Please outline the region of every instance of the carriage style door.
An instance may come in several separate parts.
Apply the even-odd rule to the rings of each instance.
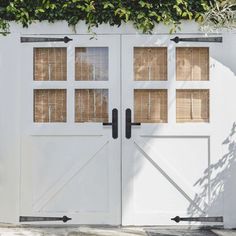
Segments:
[[[122,220],[123,225],[165,225],[176,224],[170,219],[175,217],[204,216],[212,213],[206,212],[209,207],[210,195],[209,183],[211,175],[205,171],[210,164],[211,107],[210,102],[213,73],[209,72],[211,63],[209,55],[213,47],[217,47],[216,44],[202,43],[182,43],[176,44],[169,39],[175,36],[146,35],[140,36],[128,35],[122,37],[122,123],[122,168],[123,172],[122,185],[122,201],[123,205]],[[204,182],[204,189],[198,187],[200,181]],[[218,47],[213,49],[217,51]]]
[[[21,180],[21,206],[20,215],[25,216],[59,216],[66,215],[73,218],[69,223],[78,224],[145,225],[161,225],[176,224],[170,219],[176,216],[204,216],[211,213],[207,212],[211,195],[209,186],[210,174],[205,171],[210,164],[211,109],[210,102],[213,74],[211,70],[210,54],[211,50],[209,43],[186,43],[176,44],[169,40],[171,36],[149,35],[96,35],[96,39],[91,40],[89,35],[70,36],[74,40],[67,44],[59,43],[34,43],[22,45],[22,53],[24,60],[22,64],[22,105]],[[204,190],[198,187],[198,181],[205,181]],[[205,178],[200,180],[204,173]]]
[[[89,40],[91,36],[82,35],[73,37],[73,41],[67,44],[61,43],[30,43],[22,44],[22,105],[22,131],[21,154],[22,158],[21,165],[21,203],[20,216],[49,216],[56,217],[66,215],[73,219],[68,223],[77,224],[111,224],[116,225],[120,224],[120,210],[121,206],[120,193],[120,141],[121,137],[120,130],[120,46],[120,37],[114,36],[97,36],[95,40]],[[113,122],[113,126],[108,123]]]

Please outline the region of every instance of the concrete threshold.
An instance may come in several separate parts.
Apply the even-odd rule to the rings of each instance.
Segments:
[[[68,226],[60,225],[20,225],[0,224],[0,236],[236,236],[236,231],[234,230],[215,229],[190,227],[169,227],[165,226],[161,227],[122,227],[100,226],[86,226],[66,225]]]

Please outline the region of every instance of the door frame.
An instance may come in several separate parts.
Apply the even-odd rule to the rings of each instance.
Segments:
[[[115,37],[119,43],[119,47],[117,51],[119,55],[116,55],[119,66],[113,68],[120,75],[116,77],[120,79],[119,85],[122,87],[117,90],[117,96],[120,96],[119,103],[120,101],[119,120],[120,127],[119,132],[119,136],[121,140],[120,149],[121,152],[120,157],[120,164],[118,168],[120,168],[120,181],[121,181],[119,189],[120,193],[120,224],[124,225],[131,224],[125,220],[125,192],[126,194],[124,174],[125,170],[124,162],[125,154],[124,143],[126,142],[125,137],[125,110],[128,108],[132,108],[132,97],[127,98],[127,94],[131,95],[127,90],[127,86],[126,84],[127,80],[132,80],[132,75],[127,75],[124,69],[127,66],[126,61],[130,56],[130,52],[126,50],[127,43],[131,38],[136,41],[132,45],[142,46],[149,45],[162,46],[171,45],[175,47],[174,43],[169,43],[170,37],[169,35],[136,35],[128,35],[124,34],[120,35],[102,35],[109,41],[108,37]],[[184,130],[184,135],[188,136],[189,135],[204,136],[209,137],[211,132],[211,125],[210,124],[195,124],[191,125],[192,130],[190,131],[188,126],[180,125],[185,126]],[[168,121],[173,125],[157,134],[166,136],[170,134],[177,136],[182,132],[183,127],[174,124],[175,122],[175,102],[172,109],[168,111]],[[201,82],[200,87],[196,84],[193,86],[185,85],[185,88],[208,88],[211,91],[212,81],[211,81]],[[33,128],[33,135],[42,135],[57,132],[56,129],[48,129],[42,130]],[[170,87],[167,83],[163,85],[162,81],[157,81],[155,86],[162,86],[160,88],[171,89],[174,95],[176,87],[173,83]],[[168,65],[168,78],[174,75],[175,72],[174,63]],[[168,61],[174,60],[175,55],[174,50],[172,52],[168,46]],[[181,45],[177,45],[178,47],[193,46],[193,43],[182,43]],[[196,47],[207,46],[211,51],[211,46],[201,43],[197,43]],[[141,129],[137,127],[132,129],[134,135]],[[85,35],[77,35],[72,37],[75,39],[81,37],[85,37]],[[65,132],[64,135],[72,133],[62,129],[61,131]],[[66,46],[57,43],[53,44],[59,47]],[[78,129],[72,132],[75,136],[79,131]],[[211,75],[212,62],[210,60],[210,77]],[[166,127],[166,124],[159,124],[158,127]],[[39,47],[45,45],[40,43],[35,46]],[[111,118],[111,107],[109,106],[109,114]],[[145,125],[151,133],[152,128]],[[170,94],[168,91],[168,101],[170,101]],[[73,45],[77,44],[81,46],[80,42],[73,43]],[[70,43],[66,47],[72,47]],[[73,72],[69,72],[71,75],[73,78]],[[210,107],[210,115],[211,113],[212,105]],[[86,129],[82,130],[82,132],[86,132]],[[92,40],[89,44],[93,45]],[[137,83],[137,88],[139,88],[138,81]],[[67,63],[69,69],[69,60]],[[31,70],[28,75],[32,74]],[[199,129],[200,126],[205,128]],[[98,38],[102,36],[98,34]],[[117,44],[113,46],[117,48]],[[124,53],[128,53],[128,57]],[[88,34],[86,37],[90,37]],[[140,88],[143,88],[141,84]],[[201,131],[204,130],[204,133]]]

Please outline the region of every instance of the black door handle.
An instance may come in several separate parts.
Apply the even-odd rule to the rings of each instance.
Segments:
[[[131,119],[131,109],[126,109],[126,138],[129,139],[131,138],[131,130],[132,126],[139,126],[142,124],[138,122],[133,122],[132,124]]]
[[[119,138],[118,137],[118,111],[115,107],[112,111],[112,122],[104,122],[103,125],[106,126],[112,126],[112,137],[115,139]]]

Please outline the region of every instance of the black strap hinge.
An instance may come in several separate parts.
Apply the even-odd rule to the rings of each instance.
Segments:
[[[69,43],[67,42],[74,40],[66,36],[63,38],[52,38],[48,37],[50,38],[40,37],[21,37],[20,39],[22,44],[23,43],[27,43],[42,42],[60,42]]]
[[[181,217],[177,216],[173,218],[170,219],[176,222],[177,223],[179,223],[181,221],[190,221],[205,222],[223,222],[223,216],[211,217]]]
[[[223,41],[223,37],[202,37],[186,38],[181,38],[177,36],[177,37],[171,39],[169,40],[176,42],[174,43],[185,42],[201,42],[216,43],[222,43]]]
[[[60,217],[46,217],[30,216],[20,216],[19,219],[20,222],[33,222],[48,221],[63,221],[65,223],[70,220],[71,220],[73,219],[66,216]]]

